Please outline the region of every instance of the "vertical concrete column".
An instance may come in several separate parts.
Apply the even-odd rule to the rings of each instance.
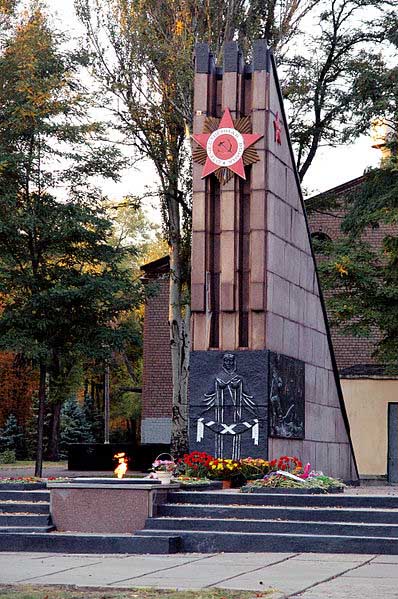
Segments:
[[[220,287],[220,349],[236,349],[238,345],[238,318],[236,296],[236,288],[238,263],[236,234],[237,228],[237,177],[233,176],[226,184],[221,186],[220,203],[221,215],[220,230],[220,248],[221,264]],[[236,42],[230,42],[225,45],[224,56],[224,64],[222,86],[222,112],[229,107],[233,119],[237,119],[238,97],[239,91],[238,78],[240,59],[240,54]]]
[[[265,345],[266,299],[266,194],[265,188],[266,166],[266,149],[268,142],[268,114],[269,76],[267,72],[267,65],[268,57],[267,44],[265,40],[257,40],[254,45],[253,54],[252,93],[252,123],[253,131],[264,133],[264,137],[257,142],[256,147],[260,160],[252,166],[251,181],[250,237],[250,249],[249,264],[250,272],[249,295],[249,348],[254,349],[263,349]]]
[[[207,260],[206,243],[206,192],[209,182],[201,178],[203,168],[200,164],[193,162],[193,194],[192,217],[192,262],[191,285],[191,308],[193,315],[192,321],[193,331],[193,349],[199,350],[208,349],[208,337],[206,293],[206,264]],[[202,133],[205,119],[209,111],[209,90],[212,67],[212,57],[207,43],[196,44],[196,54],[194,88],[194,106],[193,133]]]

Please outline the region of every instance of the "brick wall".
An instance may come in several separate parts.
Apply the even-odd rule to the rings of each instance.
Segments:
[[[338,330],[332,330],[332,338],[338,369],[341,371],[356,365],[372,365],[377,364],[377,358],[373,357],[373,353],[380,336],[379,331],[375,328],[370,336],[365,338],[359,338],[349,335],[341,335]],[[336,211],[318,212],[311,212],[309,219],[309,223],[312,234],[323,233],[334,240],[342,236],[340,228],[342,220],[344,215],[343,211],[334,210]],[[393,226],[381,225],[376,228],[368,228],[362,238],[373,247],[381,247],[383,239],[388,233],[398,235],[398,226]],[[329,196],[336,197],[343,196],[346,191],[362,183],[364,179],[361,177],[338,187],[327,192]],[[311,198],[307,202],[311,202],[312,206],[316,205],[316,198]]]

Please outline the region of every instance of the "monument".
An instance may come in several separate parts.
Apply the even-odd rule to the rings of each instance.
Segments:
[[[254,43],[252,65],[245,64],[236,42],[226,43],[223,67],[215,66],[208,44],[197,44],[195,62],[193,150],[193,218],[191,298],[193,317],[190,380],[190,448],[217,456],[237,459],[248,456],[275,457],[285,454],[294,455],[331,475],[355,482],[358,478],[346,412],[340,386],[318,278],[273,55],[263,39]]]

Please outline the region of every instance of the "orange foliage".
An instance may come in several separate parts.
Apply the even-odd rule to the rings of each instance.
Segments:
[[[9,352],[2,352],[0,355],[0,379],[1,383],[0,400],[0,427],[4,425],[6,419],[10,413],[15,415],[19,425],[24,425],[31,415],[32,403],[32,394],[38,389],[38,376],[36,371],[28,366],[15,365],[15,355]]]

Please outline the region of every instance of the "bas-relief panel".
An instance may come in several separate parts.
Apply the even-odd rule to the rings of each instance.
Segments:
[[[269,351],[237,351],[231,352],[209,351],[195,351],[191,353],[190,374],[190,450],[205,451],[217,457],[237,459],[248,456],[257,457],[267,457],[268,422],[267,418],[268,406],[268,375]]]
[[[279,354],[271,352],[270,357],[269,379],[270,383],[269,400],[269,432],[271,437],[275,437],[297,439],[305,439],[305,365],[302,361]]]
[[[268,436],[290,439],[303,439],[305,434],[304,425],[305,403],[304,380],[304,363],[280,354],[276,354],[267,350],[249,351],[228,352],[214,351],[196,351],[191,353],[190,378],[190,450],[204,451],[216,457],[238,459],[242,457],[267,457],[268,447]]]

